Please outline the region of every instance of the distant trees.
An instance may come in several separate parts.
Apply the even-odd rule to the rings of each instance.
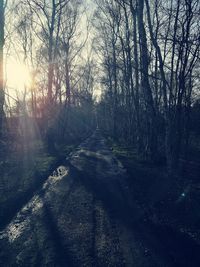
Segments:
[[[200,8],[199,1],[195,0],[162,1],[158,0],[152,2],[148,0],[102,0],[97,2],[98,7],[96,13],[95,27],[98,34],[96,48],[99,53],[102,71],[102,83],[105,89],[101,103],[102,123],[115,138],[127,140],[136,146],[139,153],[146,157],[156,160],[159,154],[164,152],[170,172],[177,167],[180,154],[186,149],[188,142],[190,113],[194,87],[194,73],[199,58],[200,38],[200,32],[198,16]],[[113,118],[109,115],[112,109]]]
[[[4,15],[5,1],[0,1],[0,152],[3,154],[2,146],[3,120],[7,131],[5,137],[7,149],[15,153],[7,153],[11,155],[20,155],[20,158],[29,160],[28,155],[32,158],[36,151],[40,151],[43,146],[51,153],[56,153],[62,145],[77,143],[91,132],[95,124],[94,115],[94,104],[93,93],[94,85],[95,65],[89,42],[89,29],[90,25],[84,0],[52,0],[48,1],[42,0],[18,0],[16,1],[9,1],[7,6],[5,34],[6,38],[4,38]],[[18,59],[31,70],[31,83],[20,90],[20,94],[14,95],[14,90],[10,90],[3,81],[3,65],[12,58]],[[6,163],[6,156],[2,154],[4,160]],[[5,60],[3,63],[3,54]]]
[[[94,123],[93,91],[95,79],[100,80],[102,89],[102,96],[97,108],[98,112],[99,125],[109,132],[116,140],[123,140],[137,148],[137,152],[144,158],[155,160],[165,157],[170,172],[177,166],[180,156],[187,153],[190,136],[190,117],[194,93],[198,96],[198,65],[200,45],[200,31],[198,18],[200,5],[198,0],[157,0],[153,1],[145,0],[95,0],[97,8],[93,20],[93,51],[87,45],[90,27],[82,0],[53,0],[49,1],[41,0],[18,0],[13,8],[15,19],[13,26],[17,49],[23,56],[24,62],[33,68],[31,90],[26,90],[26,97],[27,112],[33,117],[40,122],[41,136],[49,140],[49,144],[68,140],[76,136],[72,134],[77,130],[80,134],[83,128],[87,131]],[[0,100],[0,113],[2,122],[4,93]],[[96,75],[96,65],[100,67]],[[95,61],[93,57],[95,51]]]
[[[13,26],[17,31],[16,39],[18,39],[18,44],[22,49],[24,57],[24,62],[33,69],[31,87],[27,92],[27,105],[29,113],[37,119],[44,122],[40,123],[42,136],[46,139],[48,146],[52,146],[56,138],[60,142],[73,135],[70,132],[75,122],[71,117],[70,113],[77,112],[80,106],[84,107],[81,97],[87,99],[91,110],[87,112],[86,125],[81,125],[82,128],[88,129],[87,124],[92,120],[92,105],[91,101],[93,92],[91,88],[84,88],[80,85],[89,87],[93,84],[85,84],[85,73],[87,73],[88,63],[88,58],[85,47],[88,36],[88,21],[82,1],[78,0],[73,1],[53,0],[49,1],[25,0],[21,0],[15,3],[14,13],[16,17],[16,22]],[[79,128],[78,123],[75,127]],[[80,26],[82,23],[85,27]]]

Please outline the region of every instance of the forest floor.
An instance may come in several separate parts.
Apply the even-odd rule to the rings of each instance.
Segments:
[[[42,185],[47,178],[53,171],[66,157],[73,149],[76,145],[65,146],[59,149],[59,153],[53,154],[53,155],[46,152],[43,145],[36,143],[31,146],[39,146],[38,150],[33,152],[30,148],[25,155],[12,151],[10,152],[11,156],[0,165],[1,180],[0,183],[0,230],[2,230],[6,225],[22,207],[25,203],[29,201],[38,189],[40,189]]]
[[[171,181],[165,174],[163,167],[156,167],[134,160],[134,156],[117,148],[110,149],[98,129],[94,134],[73,151],[68,158],[46,181],[41,188],[0,233],[0,266],[88,266],[108,266],[119,267],[126,266],[145,267],[200,266],[200,248],[198,228],[199,219],[197,215],[198,199],[192,196],[194,189],[186,183],[178,183],[179,179]],[[196,210],[190,211],[194,204]]]

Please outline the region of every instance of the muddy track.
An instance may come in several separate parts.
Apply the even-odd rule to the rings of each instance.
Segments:
[[[39,192],[23,208],[4,230],[0,234],[0,266],[4,267],[32,266],[79,267],[121,267],[125,266],[146,267],[168,267],[187,266],[188,262],[184,256],[180,258],[181,252],[178,241],[183,242],[182,238],[176,237],[176,248],[169,242],[167,233],[163,235],[163,230],[157,228],[145,219],[145,213],[131,194],[127,184],[127,174],[120,162],[112,155],[100,133],[96,131],[93,135],[80,145],[70,156],[64,165],[59,167],[52,177],[50,176]],[[197,256],[190,266],[200,266]],[[172,253],[169,246],[177,250],[176,255]],[[185,239],[186,244],[192,244]]]

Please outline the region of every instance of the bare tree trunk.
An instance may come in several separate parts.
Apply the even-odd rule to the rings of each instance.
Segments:
[[[52,0],[52,7],[51,22],[49,30],[49,39],[48,56],[48,61],[49,59],[48,66],[48,102],[49,108],[48,106],[49,110],[52,104],[53,97],[52,95],[53,77],[53,69],[54,71],[53,64],[53,40],[54,36],[55,18],[56,8],[55,4],[55,0]]]
[[[4,74],[3,69],[3,56],[4,38],[4,1],[2,0],[0,0],[0,143],[2,138],[3,132],[3,125],[4,109],[3,111],[4,104],[4,100],[5,96],[4,91],[4,82],[3,78]],[[1,146],[0,144],[0,148],[1,150]]]
[[[150,84],[149,79],[149,58],[148,54],[147,41],[146,32],[143,19],[144,15],[143,13],[144,11],[144,0],[139,0],[138,3],[138,10],[137,14],[138,24],[138,30],[140,38],[141,54],[141,72],[142,70],[141,77],[141,84],[144,91],[144,95],[146,103],[147,109],[147,121],[149,129],[148,128],[149,133],[147,137],[148,137],[148,151],[146,151],[150,153],[150,158],[154,158],[157,154],[157,143],[156,122],[156,111],[154,105],[154,101]]]
[[[136,130],[137,148],[138,153],[140,154],[142,149],[142,138],[141,134],[142,128],[141,130],[140,113],[140,106],[139,89],[140,85],[139,84],[139,69],[138,50],[137,31],[137,9],[133,7],[133,3],[132,0],[130,0],[130,6],[133,19],[133,35],[134,53],[134,68],[135,86],[135,102],[136,120],[136,126],[137,124]]]
[[[117,86],[118,88],[117,83],[117,64],[116,53],[116,49],[114,39],[112,44],[113,48],[113,67],[112,65],[113,71],[114,86],[113,103],[114,101],[113,106],[113,134],[114,138],[118,139],[116,138],[118,137],[117,126]]]
[[[70,72],[68,56],[68,51],[67,53],[67,57],[65,61],[65,77],[66,93],[66,103],[68,107],[71,105],[71,88],[70,79],[70,75],[69,71]]]

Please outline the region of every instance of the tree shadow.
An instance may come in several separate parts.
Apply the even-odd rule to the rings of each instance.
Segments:
[[[105,177],[106,176],[103,172],[105,164],[104,160],[99,158],[98,159],[87,155],[81,155],[84,159],[82,160],[86,163],[82,170],[79,169],[69,162],[70,168],[70,174],[89,192],[93,194],[96,199],[101,202],[109,217],[115,219],[120,222],[123,226],[136,233],[136,238],[143,241],[153,249],[155,253],[167,263],[167,266],[183,266],[181,267],[192,266],[196,267],[200,266],[200,245],[190,238],[187,234],[179,232],[169,226],[161,226],[153,224],[146,216],[145,212],[142,211],[140,207],[135,204],[134,197],[130,195],[121,182],[125,177],[121,174]],[[101,175],[98,169],[102,169],[102,178]],[[95,147],[95,142],[92,143]]]
[[[74,267],[76,266],[74,260],[68,250],[63,241],[63,238],[60,231],[59,232],[58,226],[56,222],[55,217],[52,212],[45,200],[43,203],[44,215],[44,217],[43,222],[48,233],[48,237],[49,235],[53,244],[53,249],[55,253],[55,260],[54,260],[56,264],[55,266],[66,267],[66,266],[70,267]]]

